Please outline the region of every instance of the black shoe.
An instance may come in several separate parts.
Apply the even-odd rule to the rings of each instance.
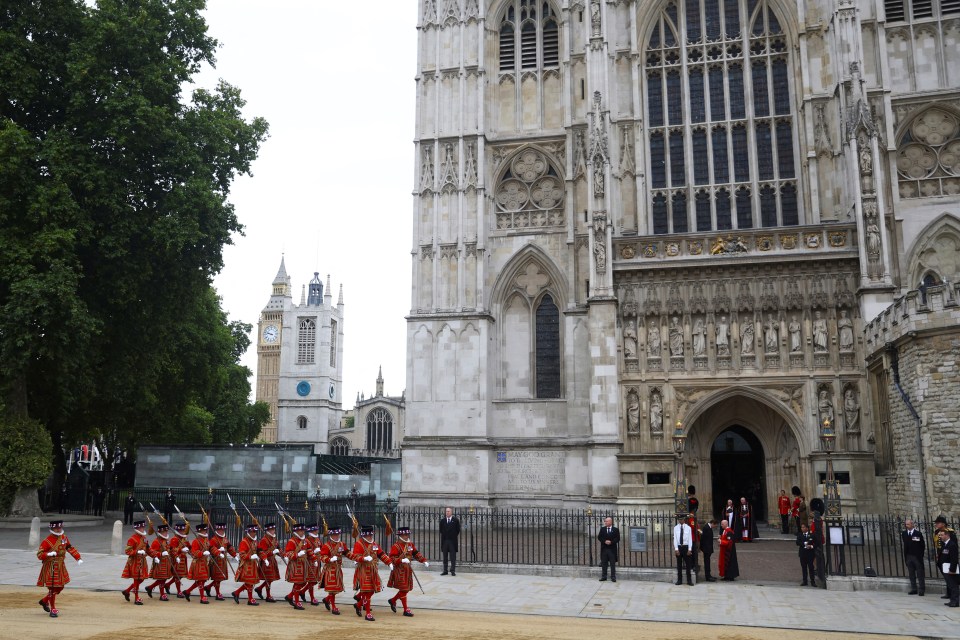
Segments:
[[[151,599],[153,598],[152,591],[152,587],[145,587],[145,589],[149,598]]]
[[[444,576],[448,575],[448,572],[446,571],[444,571],[439,575]]]
[[[706,580],[706,582],[715,582],[718,580],[715,578],[711,577],[707,577]]]
[[[327,598],[324,598],[322,601],[326,609],[329,611],[331,610],[331,606]]]
[[[263,600],[262,589],[264,587],[256,587],[258,588],[254,588],[254,591],[257,595],[259,599]]]
[[[217,595],[215,598],[215,600],[219,601],[223,601],[226,599],[221,595]]]
[[[806,581],[802,581],[804,582],[801,582],[800,586],[808,586],[808,582]]]
[[[136,605],[142,606],[144,604],[142,600],[138,599],[133,603]]]
[[[598,580],[602,582],[607,580],[606,576],[602,577]]]
[[[388,603],[393,613],[397,612],[396,602],[392,599],[388,599]]]
[[[954,608],[960,607],[960,603],[956,602],[949,602],[944,604],[946,606]]]
[[[675,585],[682,585],[682,580],[678,579],[675,583]]]
[[[284,600],[291,606],[295,606],[294,603],[292,596],[288,594],[284,596]]]
[[[925,594],[925,592],[923,591],[921,591],[917,594],[920,596],[924,596]]]
[[[259,606],[259,602],[258,602],[254,600],[248,600],[247,605],[250,606]]]
[[[413,617],[415,615],[411,612],[413,611],[406,610],[403,612],[403,616],[409,617]]]
[[[359,603],[355,603],[354,606],[355,611],[357,616],[359,617],[362,615],[361,612],[361,607]]]
[[[456,576],[456,572],[455,571],[451,571],[450,574],[452,576]]]
[[[239,595],[235,592],[231,594],[235,602],[235,604],[239,605],[240,601],[239,600]]]
[[[278,601],[271,596],[268,596],[264,601],[268,603],[274,603]]]
[[[182,594],[184,599],[188,602],[190,601],[190,596],[189,592],[183,592]]]
[[[941,595],[941,599],[949,599],[949,595],[943,595],[942,597]]]
[[[686,586],[694,586],[694,582],[693,584],[692,580],[688,580],[686,584],[688,585]]]
[[[919,592],[915,589],[914,589],[910,591],[909,590],[908,595],[915,595]]]
[[[617,582],[617,581],[616,577],[612,577],[611,580],[613,582]]]
[[[42,600],[41,599],[38,603],[43,609],[44,611],[48,613],[50,612],[50,608],[46,601]]]
[[[811,581],[810,586],[815,588],[818,585],[815,582]]]
[[[130,595],[128,591],[122,591],[122,594],[126,601],[129,602],[130,600]]]

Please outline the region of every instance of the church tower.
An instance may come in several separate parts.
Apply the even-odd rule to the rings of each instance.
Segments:
[[[264,428],[261,438],[269,442],[314,443],[319,453],[327,453],[329,430],[339,428],[342,415],[343,326],[343,294],[341,285],[337,303],[333,304],[329,275],[325,287],[317,272],[302,294],[300,304],[293,304],[289,281],[283,260],[279,272],[274,281],[272,295],[261,315],[259,324],[257,398],[271,405],[271,422]]]

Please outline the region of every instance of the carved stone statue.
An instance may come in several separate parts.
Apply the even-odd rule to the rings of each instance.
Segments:
[[[828,343],[827,334],[827,325],[826,321],[822,316],[820,310],[815,313],[815,319],[813,323],[813,336],[814,350],[817,352],[826,352]]]
[[[860,433],[860,406],[855,389],[848,386],[844,393],[844,409],[845,425],[847,433]]]
[[[740,327],[741,355],[752,355],[754,352],[755,330],[754,323],[751,318],[746,318],[743,322]]]
[[[793,316],[788,326],[790,337],[790,349],[791,353],[799,353],[802,349],[802,329],[801,325],[795,316]]]
[[[768,353],[777,353],[779,346],[779,322],[771,314],[768,318],[765,328],[764,337],[765,351]]]
[[[623,332],[623,345],[625,358],[637,358],[638,338],[636,328],[632,320],[626,323]]]
[[[833,403],[829,395],[829,391],[826,389],[821,389],[819,393],[818,400],[819,419],[821,427],[826,419],[830,420],[831,425],[835,427],[835,420]]]
[[[703,319],[702,318],[698,318],[695,323],[692,334],[693,342],[693,352],[695,357],[705,356],[706,338],[706,332]]]
[[[631,433],[639,433],[640,403],[638,392],[635,388],[631,388],[628,392],[627,397],[627,431]]]
[[[605,274],[606,268],[606,216],[598,214],[594,216],[594,253],[596,273],[600,275]]]
[[[663,434],[663,407],[662,398],[659,390],[655,389],[651,392],[650,411],[650,429],[652,434]]]
[[[839,336],[839,345],[840,351],[852,351],[854,348],[854,344],[853,321],[849,318],[846,310],[841,310],[841,318],[837,321]]]
[[[717,355],[729,355],[729,325],[726,316],[722,316],[716,327],[716,339]]]
[[[875,221],[871,221],[867,226],[866,230],[867,250],[868,254],[872,256],[878,256],[881,251],[881,236],[879,228]]]
[[[648,355],[651,357],[659,357],[661,354],[661,337],[659,323],[656,319],[649,324],[647,339]]]
[[[593,173],[593,179],[594,195],[597,197],[602,197],[605,192],[605,169],[603,163],[594,164]]]
[[[683,329],[679,322],[679,318],[675,315],[671,320],[669,331],[670,347],[671,356],[676,357],[682,357],[684,349],[683,338]]]

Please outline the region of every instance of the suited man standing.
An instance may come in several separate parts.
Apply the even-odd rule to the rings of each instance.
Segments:
[[[613,526],[613,521],[612,517],[605,517],[603,526],[600,529],[597,535],[597,539],[601,544],[600,557],[602,576],[599,581],[606,581],[609,567],[611,580],[616,583],[616,564],[618,561],[618,547],[620,540],[620,533],[618,528]]]
[[[448,562],[449,564],[449,574],[455,576],[456,574],[456,557],[458,550],[458,539],[461,529],[460,520],[453,513],[452,508],[448,507],[445,510],[445,515],[440,519],[439,526],[443,567],[442,575],[448,575]]]
[[[820,537],[814,533],[810,532],[806,524],[801,523],[800,528],[800,532],[797,536],[796,543],[799,548],[798,552],[802,573],[802,581],[801,586],[807,586],[809,577],[809,585],[813,587],[817,587],[816,578],[816,574],[814,570],[814,561],[817,551],[821,545]]]
[[[716,520],[712,519],[707,523],[705,523],[701,531],[700,538],[700,549],[703,555],[705,581],[710,582],[717,581],[711,575],[711,556],[714,551],[714,528],[717,524]]]
[[[924,566],[925,552],[925,541],[920,530],[915,527],[912,519],[907,518],[904,523],[904,530],[901,535],[904,562],[907,568],[911,587],[908,595],[924,596],[925,592],[925,570]]]
[[[686,570],[686,575],[687,585],[693,586],[691,571],[694,560],[693,555],[693,538],[692,529],[686,521],[686,514],[677,514],[676,519],[677,523],[673,530],[673,548],[675,553],[677,565],[677,580],[675,584],[679,585],[683,584],[682,579],[682,574],[684,567]]]

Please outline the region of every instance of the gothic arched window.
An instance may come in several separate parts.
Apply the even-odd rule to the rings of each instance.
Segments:
[[[300,318],[298,324],[297,364],[313,364],[315,360],[316,340],[316,320],[313,318]]]
[[[495,191],[497,229],[513,229],[536,228],[562,225],[564,221],[564,181],[560,178],[557,170],[544,154],[534,149],[526,149],[514,157],[501,177]]]
[[[391,413],[382,408],[376,408],[367,417],[367,449],[370,452],[381,451],[387,451],[393,448],[393,425]]]
[[[340,437],[335,437],[330,444],[330,453],[333,455],[338,455],[345,456],[349,454],[349,442],[346,438]]]
[[[300,415],[302,416],[298,416],[296,420],[298,429],[305,430],[308,425],[308,421],[307,417]]]
[[[559,311],[550,294],[545,294],[536,308],[535,319],[535,364],[536,398],[557,398],[561,397],[560,388],[560,338]]]
[[[559,28],[557,19],[549,3],[541,0],[513,0],[504,10],[499,31],[499,71],[506,72],[552,68],[559,67]]]
[[[960,118],[944,110],[933,107],[926,110],[913,120],[898,141],[897,162],[900,198],[918,198],[960,194]]]
[[[766,3],[750,0],[687,0],[669,2],[661,13],[647,41],[644,65],[648,124],[651,228],[655,234],[795,225],[800,223],[794,125],[787,40],[776,16]]]

